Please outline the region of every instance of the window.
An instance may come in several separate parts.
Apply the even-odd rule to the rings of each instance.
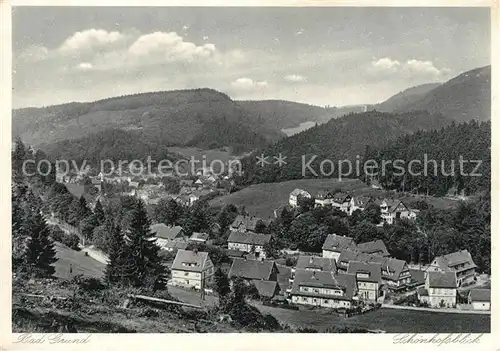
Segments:
[[[189,274],[189,272],[185,272],[184,275],[184,276],[188,276]]]

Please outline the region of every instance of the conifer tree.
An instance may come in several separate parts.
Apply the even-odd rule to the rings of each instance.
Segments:
[[[133,284],[138,286],[143,284],[152,278],[156,281],[160,281],[164,271],[159,254],[160,247],[156,244],[156,239],[154,234],[150,229],[151,221],[148,217],[146,210],[142,201],[139,200],[131,214],[128,229],[126,235],[126,243],[128,247],[128,252],[130,261],[133,266],[131,279]]]
[[[49,237],[50,232],[42,216],[39,212],[34,212],[26,218],[23,230],[24,230],[27,235],[27,243],[26,250],[23,255],[25,264],[28,271],[37,275],[48,276],[52,275],[55,271],[54,267],[51,265],[57,261],[56,254],[52,241]]]
[[[227,275],[219,268],[218,267],[214,274],[215,291],[217,292],[220,298],[226,296],[231,292],[230,287],[229,281]]]
[[[105,220],[105,215],[103,207],[100,201],[101,200],[98,200],[95,206],[94,210],[94,214],[99,224],[100,225],[104,224]]]
[[[127,248],[123,234],[120,227],[114,224],[112,220],[110,219],[106,221],[104,226],[109,236],[109,245],[108,254],[109,260],[105,272],[105,278],[108,283],[122,282],[127,279],[127,274],[129,273]]]
[[[15,182],[20,182],[24,179],[23,170],[23,164],[26,159],[26,148],[20,138],[16,138],[14,150],[12,152],[12,175]]]

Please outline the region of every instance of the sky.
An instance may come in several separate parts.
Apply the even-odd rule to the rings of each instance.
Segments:
[[[490,14],[488,8],[369,8],[357,7],[295,8],[160,7],[14,7],[13,15],[13,108],[46,106],[74,101],[92,101],[109,97],[144,92],[208,87],[221,91],[238,100],[281,99],[319,105],[339,106],[377,103],[409,87],[430,82],[443,82],[465,71],[490,64]]]

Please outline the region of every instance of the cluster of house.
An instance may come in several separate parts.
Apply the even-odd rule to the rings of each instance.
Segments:
[[[271,239],[270,235],[255,233],[260,218],[252,217],[238,216],[231,226],[231,232],[228,242],[228,254],[233,260],[228,274],[230,278],[238,277],[255,286],[261,297],[288,300],[290,303],[334,308],[351,308],[359,301],[376,302],[384,295],[384,291],[402,291],[417,289],[418,298],[433,308],[456,307],[459,286],[474,281],[476,266],[467,250],[436,257],[425,271],[410,270],[406,261],[392,258],[382,240],[378,240],[357,244],[349,237],[330,234],[324,242],[322,256],[300,255],[294,268],[278,264],[273,260],[266,260],[264,246]],[[205,286],[208,281],[200,282],[198,278],[210,279],[213,269],[213,265],[205,253],[189,253],[184,247],[180,247],[172,268],[173,274],[173,284],[191,287]],[[489,309],[490,290],[472,289],[469,295],[471,306],[475,309]],[[198,266],[186,266],[190,261],[203,262]],[[185,242],[196,240],[199,233],[195,234]],[[166,244],[170,249],[173,244]],[[180,232],[181,228],[174,229]]]
[[[366,209],[369,204],[374,204],[380,207],[381,213],[381,222],[392,224],[399,218],[414,219],[418,216],[419,210],[412,209],[406,205],[403,201],[394,199],[377,199],[367,196],[353,196],[347,193],[343,192],[319,191],[314,197],[308,192],[302,189],[294,189],[289,196],[289,205],[293,207],[300,206],[300,198],[314,200],[315,207],[326,206],[331,206],[351,216],[354,212],[358,210],[362,211]]]

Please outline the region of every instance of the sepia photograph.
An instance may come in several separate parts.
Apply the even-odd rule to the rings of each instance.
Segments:
[[[12,6],[12,115],[10,144],[11,220],[12,331],[20,344],[42,341],[84,343],[93,333],[332,333],[396,334],[393,343],[421,343],[419,334],[443,335],[426,342],[472,344],[491,331],[492,298],[491,175],[492,146],[491,7],[240,7]],[[80,340],[70,333],[86,334]]]

